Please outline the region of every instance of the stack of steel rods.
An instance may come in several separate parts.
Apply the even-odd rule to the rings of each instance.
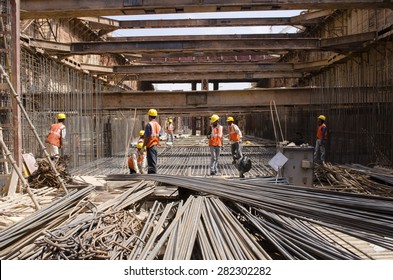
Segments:
[[[259,230],[262,236],[270,241],[285,258],[292,259],[361,259],[358,256],[340,247],[337,247],[333,245],[327,240],[323,238],[303,223],[297,219],[294,219],[279,215],[260,209],[255,209],[255,211],[249,211],[239,204],[236,204],[241,213],[248,219],[255,229]],[[251,213],[253,212],[257,213],[254,215]]]
[[[369,233],[393,238],[393,200],[388,198],[362,196],[357,194],[331,192],[296,186],[284,186],[272,184],[260,184],[252,181],[248,183],[244,180],[212,180],[204,178],[196,178],[160,175],[139,175],[140,178],[157,181],[219,196],[231,200],[264,209],[273,212],[291,217],[306,218],[333,224]],[[116,180],[119,180],[119,176],[115,176]],[[136,178],[139,176],[132,176]]]
[[[155,259],[155,258],[188,260],[192,258],[194,254],[200,256],[204,259],[265,259],[271,259],[267,252],[256,242],[254,237],[243,228],[236,218],[232,215],[223,202],[216,198],[197,196],[199,197],[190,196],[184,204],[180,203],[175,216],[159,240],[155,240],[157,235],[153,233],[146,242],[143,253],[138,256],[138,259]],[[162,257],[158,254],[165,248],[165,252]],[[159,223],[158,229],[161,229],[163,223]],[[155,243],[154,248],[150,245]]]
[[[127,252],[121,251],[136,239],[141,227],[141,221],[136,218],[135,214],[124,211],[124,209],[142,200],[153,193],[154,189],[152,186],[148,187],[146,182],[136,182],[129,189],[118,196],[100,205],[96,206],[89,200],[82,203],[77,207],[73,209],[75,203],[69,203],[69,206],[58,209],[58,215],[64,214],[62,220],[56,221],[56,226],[48,227],[38,232],[31,240],[37,239],[36,243],[28,249],[24,248],[16,250],[10,247],[9,250],[14,258],[37,259],[121,259],[126,258]],[[86,188],[85,191],[93,188]]]
[[[51,228],[55,224],[59,222],[58,219],[65,219],[65,215],[83,198],[89,195],[93,191],[94,187],[87,187],[79,191],[70,192],[68,195],[57,200],[29,216],[18,223],[4,230],[0,234],[0,257],[5,257],[13,251],[17,251],[25,245],[31,243],[32,240],[47,228]]]
[[[205,206],[202,213],[202,226],[204,234],[199,234],[202,236],[207,236],[208,243],[204,245],[202,238],[198,239],[199,247],[203,248],[203,255],[208,256],[212,256],[215,260],[220,255],[224,254],[220,259],[271,259],[271,256],[256,242],[255,237],[250,234],[233,215],[222,201],[217,198],[204,198]],[[222,248],[215,252],[211,249],[213,248],[218,249],[221,244]],[[211,230],[206,230],[207,225],[210,225]],[[212,244],[213,240],[217,240],[217,244]],[[197,232],[201,233],[201,226]],[[210,252],[206,252],[206,248],[212,251]]]

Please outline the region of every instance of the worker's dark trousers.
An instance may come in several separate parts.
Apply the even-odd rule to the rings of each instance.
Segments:
[[[231,144],[231,153],[233,157],[233,160],[240,159],[242,156],[241,147],[239,142],[235,142]]]
[[[147,148],[147,158],[148,170],[148,174],[156,174],[157,158],[158,153],[157,148],[156,146],[151,146],[153,147]]]

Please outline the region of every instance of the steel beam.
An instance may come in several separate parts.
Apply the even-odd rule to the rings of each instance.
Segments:
[[[319,20],[318,18],[314,18],[308,19],[304,17],[285,17],[263,18],[222,18],[200,19],[171,19],[149,20],[132,20],[120,21],[109,19],[104,19],[100,17],[91,17],[87,18],[79,18],[83,20],[89,21],[89,27],[93,29],[113,30],[120,29],[131,29],[154,28],[185,28],[190,27],[194,28],[199,27],[228,27],[251,26],[279,26],[294,25],[305,26],[318,24]]]
[[[191,92],[177,91],[167,91],[159,92],[155,91],[131,92],[105,93],[102,100],[103,110],[120,110],[133,108],[145,110],[151,107],[157,108],[162,112],[168,111],[171,112],[197,112],[235,110],[236,112],[245,111],[261,110],[261,108],[268,107],[271,100],[276,100],[277,106],[284,105],[289,105],[293,106],[300,105],[309,105],[312,89],[308,88],[284,89],[279,89],[257,89],[243,90],[207,91],[195,91]]]
[[[91,42],[59,43],[41,40],[30,39],[29,44],[31,46],[44,49],[52,54],[67,55],[103,54],[108,53],[135,54],[180,53],[201,54],[199,53],[222,52],[267,51],[272,52],[294,50],[320,50],[324,51],[347,50],[362,49],[364,43],[374,41],[377,37],[376,31],[332,38],[327,38],[323,39],[315,38],[299,38],[291,36],[284,37],[271,35],[269,36],[263,35],[226,35],[222,36],[218,35],[210,36],[169,36],[164,39],[160,37],[156,38],[152,37],[146,38],[142,37],[128,38],[121,41]]]
[[[303,73],[294,71],[292,72],[289,71],[285,72],[276,72],[264,71],[262,72],[236,72],[216,73],[212,72],[200,73],[153,73],[131,74],[117,74],[116,76],[112,75],[107,77],[108,81],[113,77],[118,77],[117,81],[118,80],[124,81],[129,80],[143,81],[147,81],[153,83],[164,83],[183,82],[187,82],[200,81],[207,78],[211,82],[257,82],[262,79],[283,78],[299,78],[303,77]]]
[[[41,1],[43,0],[21,0],[21,19],[44,18],[61,18],[74,17],[140,14],[184,13],[207,12],[244,11],[271,10],[310,9],[346,9],[371,8],[393,8],[392,0],[317,0],[300,0],[296,1],[286,0],[228,0],[224,1],[214,0],[174,0],[170,1],[154,0],[71,0],[65,1],[61,0]]]
[[[237,41],[223,40],[196,41],[194,40],[172,41],[156,41],[134,42],[94,42],[72,43],[71,46],[71,54],[77,54],[82,55],[89,54],[112,53],[146,53],[169,52],[203,52],[255,50],[268,50],[272,51],[277,50],[319,50],[320,39],[265,39],[261,40],[257,39],[252,39],[248,40]]]
[[[180,113],[185,114],[189,113],[214,112],[246,112],[261,111],[269,109],[270,102],[274,99],[277,106],[299,106],[320,105],[323,99],[326,103],[326,98],[320,95],[321,89],[317,88],[270,88],[265,89],[232,90],[212,91],[193,91],[189,92],[179,91],[143,91],[121,92],[109,92],[103,94],[102,105],[104,110],[126,110],[133,108],[140,110],[144,112],[150,108],[154,108],[159,109],[161,113]],[[375,93],[371,99],[362,101],[354,101],[354,102],[367,104],[374,103],[386,102],[385,93],[390,88],[381,88],[377,90],[374,87]],[[347,95],[349,101],[351,93],[347,88],[331,88],[330,90],[339,93],[343,96]],[[342,106],[342,104],[336,104],[333,99],[328,105],[337,106]],[[370,88],[364,87],[358,90],[370,90]],[[313,104],[309,103],[312,99]]]

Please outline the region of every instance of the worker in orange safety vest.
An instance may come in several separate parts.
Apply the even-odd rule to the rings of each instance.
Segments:
[[[242,138],[242,134],[239,128],[234,122],[234,118],[233,117],[229,117],[227,118],[228,128],[229,138],[231,146],[231,152],[233,159],[232,164],[236,164],[236,160],[241,158],[242,156],[241,145],[240,145]]]
[[[130,170],[130,174],[144,174],[146,173],[145,168],[146,170],[146,154],[143,148],[143,144],[144,143],[140,142],[137,144],[137,148],[133,151],[128,159],[128,165]]]
[[[211,122],[210,130],[207,136],[209,140],[208,144],[210,148],[211,157],[210,170],[210,175],[215,175],[217,174],[217,170],[218,162],[220,155],[220,150],[222,149],[223,145],[223,128],[219,123],[218,125],[219,116],[215,114],[213,114],[210,118],[210,124]]]
[[[168,124],[166,128],[167,138],[167,142],[169,142],[173,143],[174,139],[174,128],[173,121],[172,119],[168,119]]]
[[[149,122],[145,125],[144,142],[144,147],[146,147],[147,157],[148,170],[148,174],[156,174],[157,170],[158,152],[157,145],[159,145],[159,138],[161,134],[161,127],[156,120],[158,115],[157,110],[153,109],[149,109],[148,114]]]
[[[46,141],[46,145],[47,151],[49,154],[52,160],[53,160],[59,157],[59,149],[63,147],[65,143],[66,131],[66,127],[64,124],[65,118],[66,120],[66,115],[63,113],[59,113],[57,116],[58,122],[54,124],[52,124],[49,133],[47,134]]]
[[[319,115],[317,119],[318,126],[317,127],[316,139],[316,143],[314,151],[314,161],[318,161],[319,160],[323,162],[325,161],[326,155],[326,144],[328,135],[327,131],[327,127],[325,123],[326,119],[327,118],[323,115]],[[320,153],[320,157],[318,157],[319,155]]]

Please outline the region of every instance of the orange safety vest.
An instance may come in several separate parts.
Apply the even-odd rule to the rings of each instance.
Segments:
[[[167,127],[167,133],[168,133],[172,134],[174,130],[174,127],[172,123],[170,123]]]
[[[325,136],[323,140],[325,140],[327,139],[327,126],[323,123],[322,125],[318,126],[317,131],[317,139],[318,139],[322,140],[322,128],[325,127],[326,127]]]
[[[239,142],[240,140],[240,135],[235,131],[234,124],[231,124],[228,128],[229,135],[229,139],[232,141]]]
[[[61,140],[62,134],[61,136],[62,131],[65,127],[63,123],[59,122],[60,123],[53,124],[51,125],[51,129],[47,136],[46,143],[56,146],[60,148],[61,146]]]
[[[223,133],[223,128],[221,125],[217,125],[217,127],[215,127],[211,126],[211,129],[212,133],[209,140],[209,146],[222,146],[223,144],[223,139],[222,141]]]
[[[148,140],[146,146],[147,148],[151,148],[152,146],[160,144],[159,143],[159,133],[161,129],[161,126],[157,123],[159,122],[154,121],[150,121],[149,123],[151,127],[151,133],[149,138],[148,136]]]
[[[141,153],[137,150],[133,152],[137,157],[137,164],[139,169],[141,169],[142,165],[145,155],[143,152]],[[134,168],[134,163],[131,155],[128,159],[128,165],[130,169],[136,170],[135,166]]]

